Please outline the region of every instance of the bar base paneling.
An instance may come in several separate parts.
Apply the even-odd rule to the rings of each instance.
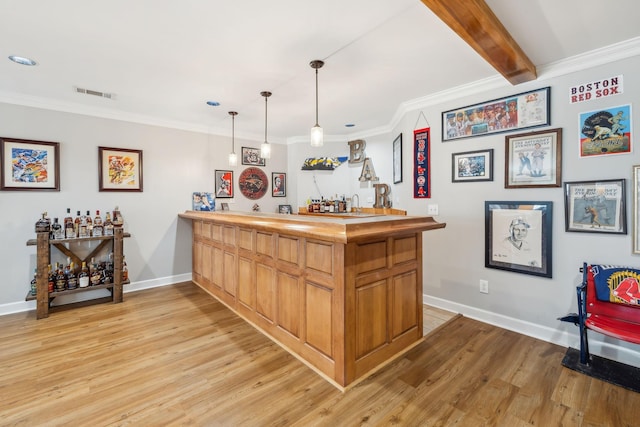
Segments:
[[[387,216],[380,215],[344,218],[324,218],[255,213],[215,212],[200,213],[189,211],[179,216],[193,222],[193,281],[199,286],[343,390],[417,344],[422,338],[422,232],[446,226],[427,217]]]

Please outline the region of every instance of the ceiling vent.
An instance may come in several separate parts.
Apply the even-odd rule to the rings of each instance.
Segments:
[[[87,89],[76,87],[75,86],[74,90],[78,93],[79,93],[101,97],[109,99],[114,99],[115,95],[110,93],[106,93],[98,91]]]

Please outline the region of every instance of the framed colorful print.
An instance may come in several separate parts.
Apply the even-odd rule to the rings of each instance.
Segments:
[[[98,147],[99,151],[99,191],[122,191],[143,192],[143,165],[142,150],[138,150],[103,147]]]
[[[0,142],[0,190],[21,190],[60,191],[59,174],[59,143],[1,137]]]
[[[493,149],[484,150],[456,153],[452,153],[452,183],[482,181],[493,181]]]
[[[393,184],[401,183],[403,179],[402,174],[402,133],[400,133],[393,142]]]
[[[640,165],[635,165],[637,166],[633,166],[633,192],[634,190],[633,199],[633,254],[640,254]]]
[[[282,214],[290,214],[292,213],[292,209],[291,205],[279,205],[278,210],[279,213]]]
[[[505,136],[505,188],[527,188],[550,187],[561,187],[562,141],[562,128]]]
[[[550,87],[539,89],[460,108],[442,112],[442,142],[458,139],[492,134],[542,126],[550,125]]]
[[[278,172],[272,172],[272,197],[286,197],[286,173]]]
[[[215,211],[215,201],[213,193],[201,192],[193,192],[192,197],[192,210],[197,211]]]
[[[264,158],[260,157],[260,149],[249,147],[242,147],[242,165],[266,166],[266,162]]]
[[[565,229],[569,232],[584,232],[618,234],[627,234],[626,221],[625,188],[625,179],[613,179],[611,180],[572,182],[566,182],[564,187],[565,195]]]
[[[524,201],[485,201],[485,267],[544,277],[552,277],[552,202]]]
[[[628,154],[632,152],[632,145],[631,136],[632,134],[631,105],[624,105],[616,107],[583,113],[580,114],[580,127],[581,131],[579,145],[580,157],[584,157],[619,154]]]
[[[249,199],[254,200],[262,198],[266,194],[269,184],[267,176],[261,169],[254,167],[250,167],[241,172],[239,179],[239,186],[242,194]]]
[[[215,170],[215,198],[234,198],[233,171],[229,170]]]

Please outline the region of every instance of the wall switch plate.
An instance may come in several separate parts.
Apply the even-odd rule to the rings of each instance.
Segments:
[[[489,285],[487,280],[480,280],[479,283],[479,289],[480,293],[484,293],[487,294],[489,293]]]
[[[438,215],[438,205],[436,204],[429,204],[431,205],[427,205],[427,214],[432,215]]]

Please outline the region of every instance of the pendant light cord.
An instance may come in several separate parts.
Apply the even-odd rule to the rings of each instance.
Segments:
[[[318,68],[315,69],[316,79],[316,101],[316,121],[315,125],[318,126],[319,126],[318,121]]]

